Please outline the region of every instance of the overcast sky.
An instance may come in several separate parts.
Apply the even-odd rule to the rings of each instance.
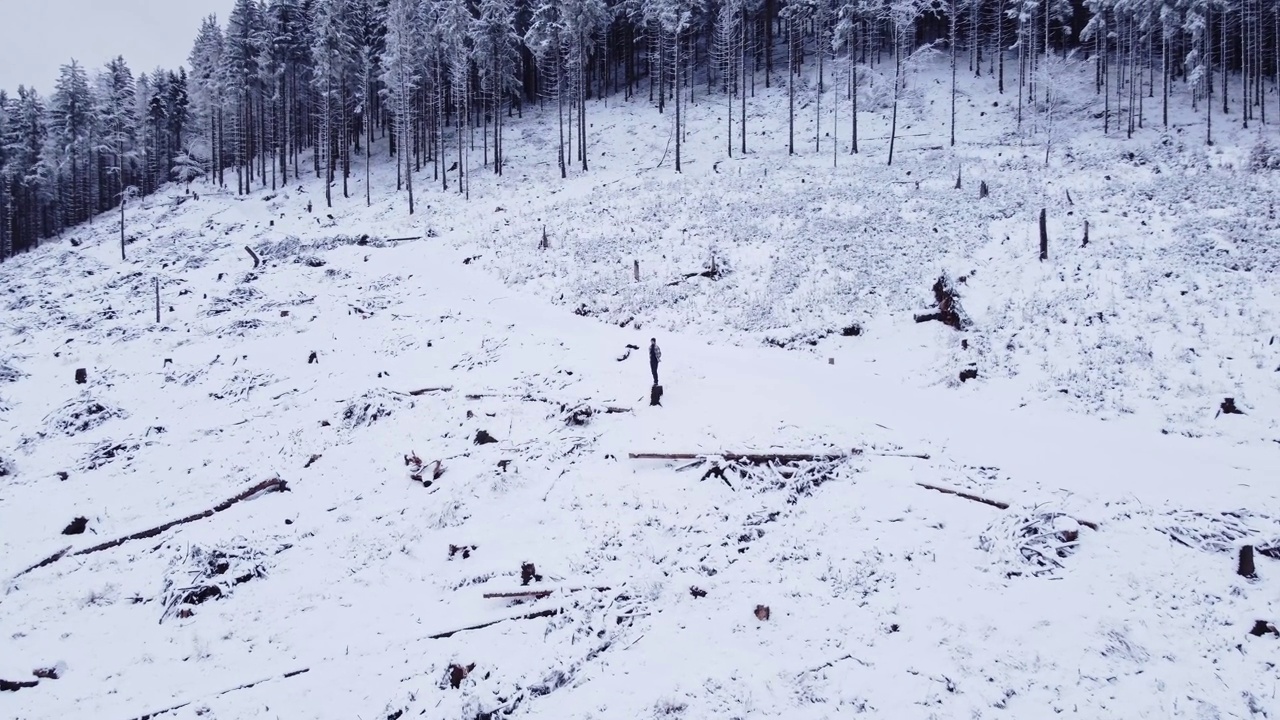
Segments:
[[[91,77],[111,57],[123,55],[136,76],[160,66],[171,69],[185,64],[202,18],[214,12],[223,26],[235,0],[0,0],[0,87],[12,94],[20,84],[34,86],[44,95],[51,93],[61,66],[73,58],[89,69]]]

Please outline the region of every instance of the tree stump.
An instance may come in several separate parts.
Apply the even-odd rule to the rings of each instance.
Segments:
[[[650,406],[661,406],[661,400],[663,393],[663,387],[660,385],[653,385],[651,389],[650,400]]]
[[[1047,222],[1047,210],[1042,208],[1039,217],[1040,243],[1040,260],[1044,261],[1048,259],[1048,245]]]
[[[1221,404],[1220,409],[1222,414],[1244,414],[1235,404],[1234,398],[1227,396]]]
[[[75,380],[76,384],[85,384],[87,381],[87,370],[84,368],[80,368],[75,371]]]
[[[308,364],[318,363],[318,356],[316,351],[312,351],[309,356],[308,360]]]
[[[1087,247],[1089,243],[1089,221],[1085,219],[1084,224],[1084,234],[1081,247]]]
[[[62,532],[63,535],[74,535],[83,534],[87,527],[87,518],[83,517],[76,517]]]
[[[758,620],[763,621],[769,620],[770,616],[770,607],[760,604],[756,606],[754,613]]]
[[[1245,545],[1240,548],[1238,562],[1237,574],[1242,577],[1253,579],[1257,579],[1256,569],[1254,561],[1254,549],[1252,545]]]
[[[474,440],[474,444],[479,445],[498,443],[497,439],[495,438],[485,430],[478,430]]]
[[[989,196],[989,190],[987,185],[985,181],[981,181],[979,188],[979,199],[983,199]]]

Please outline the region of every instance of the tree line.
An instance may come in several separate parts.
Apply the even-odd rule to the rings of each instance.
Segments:
[[[1215,112],[1243,124],[1266,123],[1269,102],[1280,119],[1280,2],[1271,0],[237,0],[224,26],[212,15],[199,28],[186,66],[134,75],[121,56],[93,73],[74,61],[64,66],[51,96],[21,86],[13,96],[0,90],[0,260],[170,182],[201,178],[238,193],[281,186],[307,173],[326,179],[326,204],[351,196],[351,174],[364,169],[364,202],[371,202],[369,169],[376,140],[397,168],[397,189],[414,212],[414,179],[466,195],[472,167],[503,174],[505,127],[532,105],[555,110],[560,132],[553,155],[560,175],[589,171],[590,101],[613,96],[647,102],[667,116],[675,170],[681,170],[687,104],[704,100],[725,104],[728,135],[726,154],[748,152],[748,104],[759,88],[786,84],[789,109],[788,150],[799,153],[795,124],[797,84],[816,88],[814,152],[824,152],[822,92],[835,89],[828,151],[838,160],[840,97],[849,106],[847,149],[858,153],[858,91],[874,73],[892,79],[892,163],[899,95],[906,81],[904,67],[923,46],[947,50],[952,72],[951,144],[955,145],[955,77],[962,68],[1017,96],[1018,122],[1048,114],[1054,106],[1052,69],[1070,55],[1093,64],[1105,131],[1130,134],[1149,123],[1168,125],[1170,95],[1178,95],[1204,118],[1206,142],[1212,143]]]

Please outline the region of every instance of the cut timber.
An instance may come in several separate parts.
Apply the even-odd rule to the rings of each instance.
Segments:
[[[154,537],[174,527],[210,517],[229,508],[238,503],[253,498],[258,495],[273,492],[288,491],[287,483],[283,479],[275,478],[254,485],[243,492],[205,511],[165,523],[159,526],[74,552],[69,556],[81,556],[113,548],[124,544],[129,541]],[[34,570],[51,564],[69,555],[66,549],[16,575],[15,579]]]
[[[252,259],[254,263],[254,269],[256,269],[260,266],[261,262],[259,256],[253,251],[251,247],[245,245],[245,249]]]
[[[428,639],[442,639],[450,637],[458,633],[482,629],[504,622],[511,620],[524,620],[555,616],[561,611],[557,608],[550,609],[518,616],[503,618],[440,633],[428,636]]]

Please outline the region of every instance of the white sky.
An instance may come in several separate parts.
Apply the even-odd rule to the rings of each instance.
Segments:
[[[74,58],[88,68],[91,78],[103,64],[116,55],[123,55],[135,75],[153,70],[158,65],[170,69],[184,65],[203,17],[215,12],[223,27],[235,0],[0,0],[0,87],[12,94],[20,84],[36,87],[45,96],[52,92],[60,67]]]

